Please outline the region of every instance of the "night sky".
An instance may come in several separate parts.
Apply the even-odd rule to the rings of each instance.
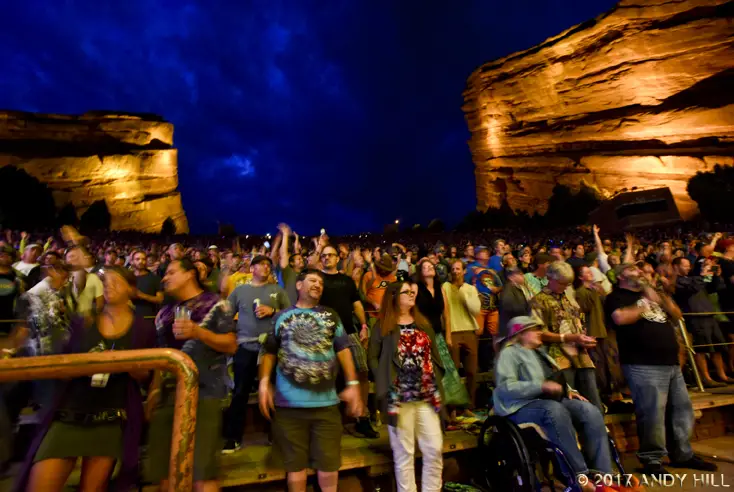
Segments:
[[[526,48],[612,8],[615,0],[328,0],[324,1],[170,0],[78,1],[70,0],[3,1],[0,35],[0,108],[40,112],[77,113],[99,109],[160,114],[175,125],[174,145],[179,149],[180,188],[192,232],[214,233],[217,221],[234,224],[240,234],[274,232],[276,223],[287,220],[299,234],[313,235],[322,227],[336,234],[376,231],[398,218],[405,224],[424,223],[438,216],[452,225],[476,206],[473,167],[467,143],[469,136],[461,109],[465,79],[480,64]]]

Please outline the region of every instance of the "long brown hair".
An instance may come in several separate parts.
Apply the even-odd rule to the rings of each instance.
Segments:
[[[400,281],[389,284],[385,292],[381,306],[379,317],[380,321],[380,326],[382,337],[386,336],[398,326],[398,319],[400,314],[399,305],[399,296],[404,286],[410,286],[417,285],[411,279],[403,282]],[[410,313],[418,327],[424,330],[431,326],[426,317],[418,310],[417,305],[410,309]]]

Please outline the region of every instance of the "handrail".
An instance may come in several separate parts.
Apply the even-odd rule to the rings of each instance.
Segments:
[[[191,358],[183,352],[172,349],[143,349],[77,354],[24,357],[0,360],[0,382],[19,380],[50,379],[62,379],[89,376],[99,373],[116,373],[149,370],[160,370],[172,372],[177,376],[170,461],[169,460],[169,492],[188,491],[193,489],[194,442],[199,389],[198,384],[198,370]]]
[[[683,319],[680,319],[678,325],[683,341],[692,369],[697,387],[700,392],[704,392],[705,391],[695,359],[695,351],[689,342],[688,335],[685,323]]]

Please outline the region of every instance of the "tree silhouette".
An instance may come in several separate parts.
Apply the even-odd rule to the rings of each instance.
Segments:
[[[0,223],[4,228],[27,229],[53,227],[56,216],[56,211],[52,193],[47,186],[28,174],[23,170],[10,166],[0,167],[0,181],[4,190],[0,194]]]
[[[82,215],[80,219],[80,230],[83,232],[106,231],[110,229],[111,221],[111,217],[105,200],[100,200],[93,203]]]
[[[431,221],[427,226],[427,230],[431,232],[443,232],[445,228],[444,222],[440,219],[436,218]]]
[[[600,205],[601,200],[595,189],[582,184],[581,188],[577,193],[573,193],[571,189],[564,185],[556,185],[549,200],[548,210],[545,215],[540,215],[534,212],[532,216],[526,211],[522,210],[514,211],[505,197],[499,207],[490,207],[484,213],[477,211],[470,212],[461,222],[456,229],[460,231],[479,231],[487,229],[496,229],[509,227],[538,229],[546,227],[566,227],[584,224],[588,221],[589,214]]]
[[[176,227],[175,223],[171,217],[169,217],[162,223],[161,233],[164,237],[168,237],[172,236],[176,234]]]
[[[731,211],[734,206],[734,167],[716,164],[711,172],[698,172],[690,178],[687,187],[687,191],[691,199],[696,202],[702,215],[711,222],[727,222],[731,220]]]
[[[580,190],[574,194],[569,187],[557,184],[554,188],[548,203],[548,210],[545,216],[545,222],[548,227],[566,227],[584,224],[588,221],[589,214],[601,204],[601,200],[596,191],[592,188],[587,186],[582,183]]]

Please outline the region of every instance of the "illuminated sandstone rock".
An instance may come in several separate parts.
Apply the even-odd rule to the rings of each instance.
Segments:
[[[734,0],[622,0],[614,10],[566,31],[530,49],[480,66],[468,79],[463,107],[471,135],[470,145],[476,170],[478,209],[498,206],[505,197],[513,208],[544,212],[554,184],[560,183],[577,189],[583,181],[607,196],[624,189],[670,186],[683,217],[693,216],[697,208],[686,193],[687,180],[698,171],[711,169],[715,163],[732,164],[734,158]]]
[[[94,202],[105,199],[111,216],[111,229],[116,230],[137,230],[147,232],[159,232],[165,220],[170,217],[174,222],[178,233],[188,232],[188,225],[178,189],[177,150],[173,148],[173,125],[153,115],[134,115],[110,113],[88,113],[80,116],[64,115],[44,115],[16,112],[0,112],[0,166],[15,166],[48,185],[58,208],[72,202],[79,216]]]

